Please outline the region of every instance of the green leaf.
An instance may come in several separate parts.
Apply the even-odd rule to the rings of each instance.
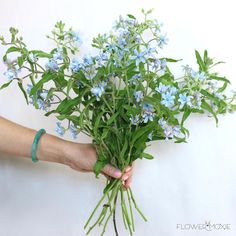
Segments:
[[[190,109],[187,107],[184,112],[182,118],[181,122],[181,126],[183,126],[184,123],[191,113],[191,109]]]
[[[226,82],[224,82],[223,86],[218,89],[217,92],[218,93],[222,93],[227,87],[228,83]]]
[[[40,89],[44,83],[48,82],[48,81],[52,80],[55,75],[50,73],[47,73],[43,75],[41,80],[33,86],[33,87],[30,92],[30,96],[31,96],[37,93],[38,89]]]
[[[99,125],[102,120],[101,119],[103,115],[103,112],[99,113],[99,115],[97,117],[93,128],[95,137],[97,137],[98,133],[98,129]]]
[[[131,144],[134,144],[136,140],[143,136],[146,136],[155,128],[156,124],[154,122],[150,122],[149,124],[136,130],[133,134],[132,137]]]
[[[57,88],[50,88],[47,95],[46,99],[51,98],[49,97],[53,96],[53,94],[56,89]]]
[[[127,16],[132,19],[136,19],[133,15],[129,14]]]
[[[7,87],[11,84],[13,80],[10,81],[4,84],[0,87],[0,91],[1,90]]]
[[[21,50],[21,49],[13,46],[9,48],[8,48],[6,52],[6,54],[14,52],[20,52]]]
[[[202,71],[206,72],[206,67],[203,60],[202,59],[198,51],[196,50],[195,49],[195,53],[198,65],[199,65],[199,70]]]
[[[79,120],[79,124],[82,129],[84,126],[84,115],[89,106],[97,99],[94,97],[89,100],[84,108],[80,113]]]
[[[184,59],[179,59],[165,58],[160,58],[160,60],[163,60],[164,59],[168,62],[178,62],[183,60]]]
[[[105,129],[105,132],[104,129],[101,137],[102,140],[106,138],[109,132],[109,129]]]
[[[112,124],[115,120],[116,118],[119,114],[118,112],[114,114],[108,119],[107,124],[108,126]]]
[[[129,114],[133,114],[133,115],[138,113],[140,110],[136,107],[128,105],[123,105],[123,109],[124,107],[125,111],[126,109]]]
[[[216,123],[217,126],[218,124],[218,119],[216,114],[213,110],[211,106],[203,99],[202,102],[201,107],[211,113],[215,119]]]
[[[145,153],[144,154],[143,152],[142,157],[145,158],[150,160],[155,158],[150,154],[146,153]]]
[[[214,80],[223,81],[228,83],[231,84],[231,82],[227,79],[224,77],[220,77],[211,75],[209,78]]]
[[[43,58],[52,58],[52,55],[48,53],[44,52],[40,50],[33,50],[29,52],[32,53],[38,57]]]
[[[176,139],[175,143],[184,143],[182,142],[187,143],[185,136],[184,138],[180,138],[176,136],[173,137]]]
[[[28,96],[26,92],[23,87],[22,83],[20,82],[18,82],[18,85],[21,90],[22,91],[24,96],[27,103],[28,104],[29,104],[28,100]]]
[[[52,110],[48,112],[44,114],[44,115],[48,117],[50,115],[53,113],[56,113],[56,110]]]
[[[125,138],[124,143],[122,149],[120,153],[120,156],[121,160],[125,159],[124,156],[125,156],[125,152],[127,151],[128,146],[128,142],[127,138]]]
[[[65,114],[73,112],[72,109],[72,108],[80,103],[81,99],[77,97],[73,99],[71,99],[65,98],[60,104],[57,108],[56,111],[61,114]]]
[[[25,60],[25,57],[18,57],[17,60],[19,67],[23,67],[22,66]]]
[[[105,166],[107,163],[108,165],[108,160],[102,160],[102,161],[98,159],[95,164],[93,168],[93,170],[95,174],[96,178],[98,178],[98,176],[102,170]]]
[[[202,94],[209,99],[212,100],[217,104],[219,103],[219,99],[215,96],[207,91],[203,89],[201,89],[200,93],[201,91],[201,95]]]
[[[6,61],[7,60],[7,56],[9,53],[16,52],[20,52],[21,50],[22,49],[13,46],[9,48],[8,48],[4,56],[3,57],[3,61]]]
[[[69,93],[73,85],[73,79],[69,79],[67,85],[67,93],[66,91],[67,95],[69,95]]]
[[[208,60],[208,53],[206,49],[204,52],[204,64],[207,64]]]
[[[86,77],[82,71],[80,71],[75,74],[73,74],[73,78],[77,79],[78,80],[85,86],[90,86],[88,79]],[[76,83],[74,87],[77,88],[77,87]]]

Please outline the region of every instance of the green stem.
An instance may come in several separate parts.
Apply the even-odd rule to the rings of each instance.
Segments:
[[[112,209],[112,210],[108,216],[104,225],[104,226],[101,236],[103,236],[105,232],[108,222],[114,211],[116,207],[116,205],[115,203]],[[115,186],[112,192],[111,198],[113,199],[116,195],[117,196],[119,190],[118,189],[120,188],[121,182],[119,182],[118,181],[117,186]]]
[[[128,227],[130,234],[130,235],[134,235],[132,233],[132,230],[130,226],[131,224],[127,209],[124,196],[123,193],[123,191],[125,190],[121,189],[122,201],[121,200],[122,207],[124,214]]]
[[[128,191],[130,191],[131,198],[133,202],[136,209],[141,216],[144,220],[145,221],[147,221],[147,219],[138,207],[132,193],[131,187],[130,189],[129,187]]]
[[[115,218],[116,212],[116,205],[118,194],[118,190],[114,200],[114,205],[113,218],[113,222],[114,228],[116,235],[117,236],[118,236],[118,232],[116,224],[116,216]]]
[[[106,192],[105,192],[103,196],[98,203],[90,216],[84,227],[85,230],[86,228],[90,222],[93,216],[100,205],[107,195],[112,188],[119,180],[115,180],[110,187],[111,188],[108,188]]]
[[[131,201],[131,197],[128,190],[126,192],[128,197],[129,205],[130,210],[131,220],[133,231],[134,233],[135,229],[134,224],[134,219],[133,214]]]
[[[124,211],[122,201],[123,203],[123,199],[122,190],[120,190],[121,199],[121,203],[122,215],[123,220],[125,228],[127,229],[127,225]]]

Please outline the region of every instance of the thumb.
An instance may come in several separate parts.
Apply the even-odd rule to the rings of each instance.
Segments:
[[[120,178],[122,175],[121,171],[113,166],[109,164],[107,164],[102,170],[103,173],[111,177],[116,178]]]

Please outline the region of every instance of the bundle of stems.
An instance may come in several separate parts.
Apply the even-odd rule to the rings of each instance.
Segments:
[[[145,222],[147,219],[139,208],[136,202],[132,192],[131,188],[125,189],[123,186],[121,179],[112,179],[107,181],[107,187],[103,190],[105,190],[103,195],[94,209],[84,227],[85,229],[89,228],[86,234],[88,235],[97,225],[102,226],[103,224],[103,229],[101,235],[102,236],[104,235],[106,228],[110,218],[113,217],[113,223],[116,236],[119,235],[117,227],[116,219],[116,215],[117,203],[120,195],[120,204],[122,215],[122,217],[125,228],[129,230],[130,235],[134,235],[133,234],[135,230],[133,208],[137,211]],[[100,214],[97,218],[94,223],[89,226],[95,214],[99,207],[101,208]]]

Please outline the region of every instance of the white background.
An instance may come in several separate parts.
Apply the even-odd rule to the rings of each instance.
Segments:
[[[214,120],[204,116],[192,116],[187,123],[191,134],[187,144],[177,144],[161,142],[155,142],[147,150],[156,157],[153,161],[137,161],[132,188],[138,203],[149,219],[146,224],[136,214],[136,236],[151,235],[165,236],[188,235],[236,235],[236,191],[235,187],[236,179],[236,151],[235,147],[236,119],[235,115],[220,116],[219,128],[215,126]],[[167,0],[156,1],[126,0],[113,1],[105,0],[60,0],[42,0],[38,1],[26,0],[0,0],[0,34],[7,35],[9,26],[15,26],[19,28],[27,43],[31,48],[40,49],[49,49],[54,45],[44,37],[52,28],[55,22],[61,19],[81,32],[84,43],[84,51],[89,50],[86,44],[91,42],[91,38],[100,32],[104,32],[110,29],[112,22],[121,14],[131,13],[138,16],[142,7],[146,9],[155,8],[154,16],[164,23],[164,28],[170,40],[169,44],[164,51],[166,56],[184,59],[183,64],[187,63],[196,67],[194,53],[194,49],[202,50],[207,48],[210,55],[228,63],[217,68],[236,85],[235,72],[236,64],[235,60],[236,44],[235,24],[236,20],[234,0],[200,0],[196,1],[182,0],[175,1]],[[25,158],[0,156],[0,236],[71,236],[84,235],[83,226],[89,215],[100,197],[105,181],[103,177],[96,181],[93,174],[81,174],[65,166],[43,162],[35,164]],[[45,118],[43,113],[27,106],[22,95],[16,86],[12,86],[6,90],[0,91],[0,114],[11,120],[35,129],[45,128],[48,133],[55,134],[55,117]],[[217,230],[211,232],[191,230],[176,230],[176,224],[200,224],[210,220],[211,223],[230,224],[231,230],[225,232]],[[0,85],[7,81],[2,75],[5,68],[1,62],[0,69]],[[120,235],[124,236],[128,235],[119,219]],[[78,142],[90,142],[89,138],[80,135]],[[110,225],[106,234],[108,236],[114,235],[112,225]],[[5,51],[0,47],[0,57]],[[90,235],[98,235],[97,230]]]

